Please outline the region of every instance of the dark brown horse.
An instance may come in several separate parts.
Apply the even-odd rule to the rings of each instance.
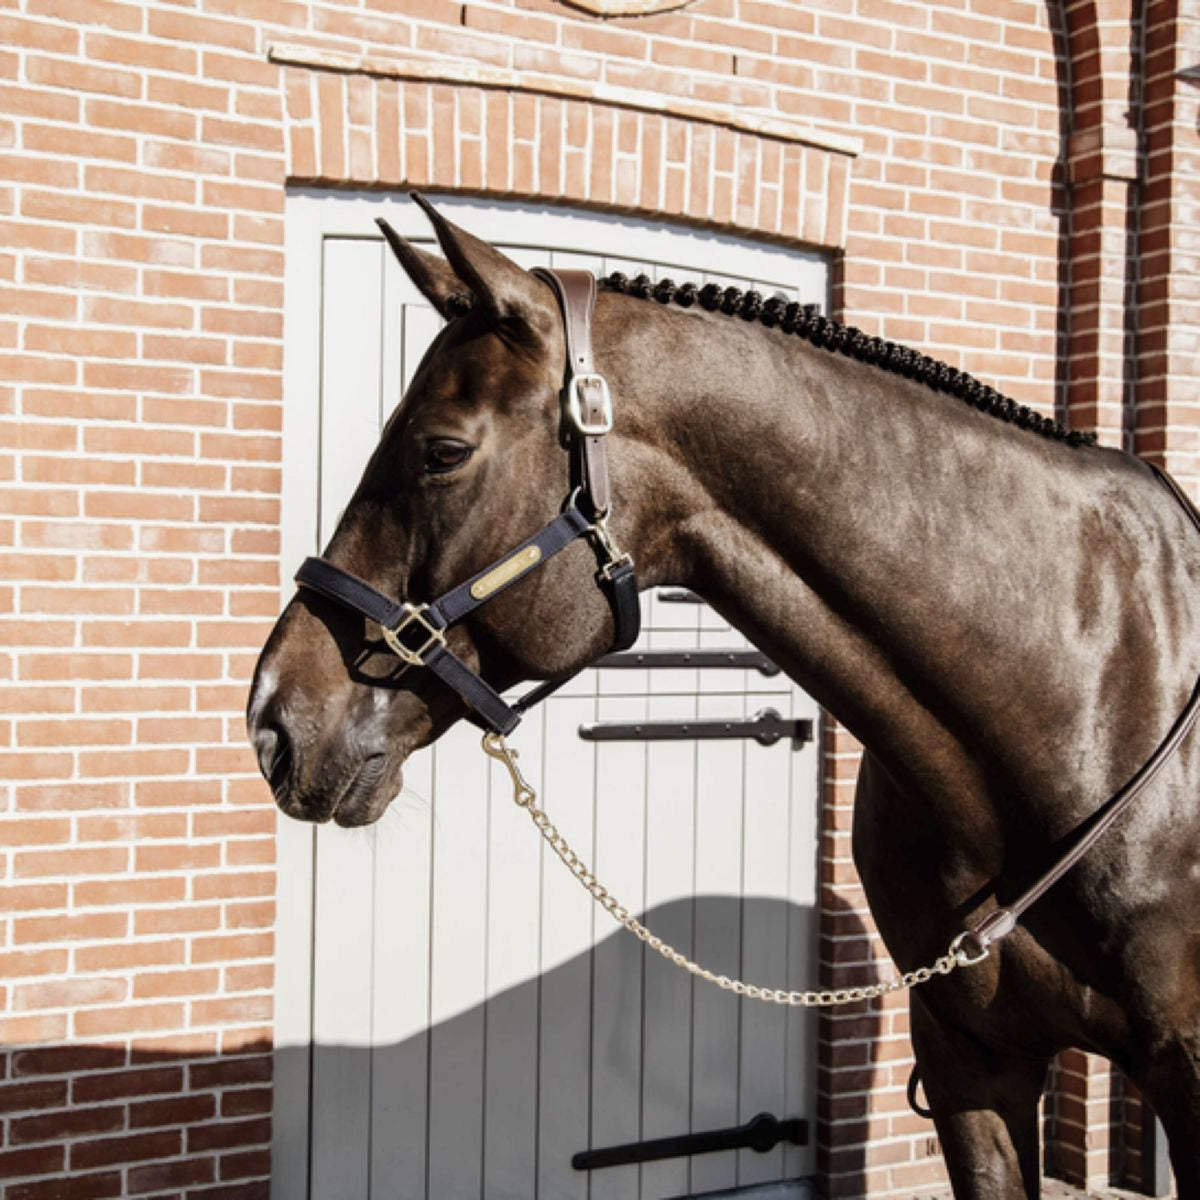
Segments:
[[[854,732],[867,748],[858,786],[854,851],[877,923],[903,969],[933,961],[965,924],[1013,896],[1055,860],[1083,822],[1147,759],[1185,704],[1200,669],[1200,540],[1185,511],[1140,461],[1086,444],[961,377],[872,342],[855,358],[840,327],[728,295],[706,306],[653,302],[618,288],[600,293],[594,324],[597,363],[618,402],[610,449],[616,539],[635,556],[641,586],[676,584],[696,590]],[[1136,805],[983,963],[930,983],[912,999],[912,1036],[958,1198],[1034,1197],[1038,1189],[1037,1103],[1051,1056],[1070,1045],[1107,1055],[1131,1076],[1165,1123],[1181,1197],[1200,1198],[1200,744],[1190,738]],[[505,553],[556,514],[567,486],[558,417],[565,356],[561,315],[549,286],[431,211],[445,260],[393,242],[412,280],[448,320],[391,420],[325,556],[393,597],[429,600]],[[356,826],[376,820],[399,789],[403,760],[465,714],[463,701],[426,669],[397,671],[375,625],[308,590],[284,611],[259,661],[248,724],[281,809],[294,818]],[[496,687],[573,673],[609,647],[613,622],[588,545],[578,541],[450,631],[449,645]]]

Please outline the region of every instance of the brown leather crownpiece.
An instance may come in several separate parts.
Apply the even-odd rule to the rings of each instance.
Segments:
[[[591,272],[573,269],[540,269],[535,273],[554,289],[563,313],[568,365],[567,387],[572,386],[571,377],[595,375],[591,329],[597,293],[596,279]],[[580,433],[583,484],[597,517],[605,516],[612,505],[607,456],[603,436]],[[580,388],[581,411],[585,425],[595,427],[603,421],[605,413],[604,395],[601,388],[585,381]]]

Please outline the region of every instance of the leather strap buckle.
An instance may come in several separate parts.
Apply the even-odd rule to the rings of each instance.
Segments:
[[[599,545],[604,559],[599,569],[599,575],[606,580],[611,580],[613,573],[621,567],[632,564],[632,557],[627,552],[622,552],[616,544],[608,527],[606,516],[595,521],[589,530]]]
[[[613,407],[610,389],[604,376],[592,372],[571,375],[566,390],[567,413],[577,433],[589,437],[603,436],[611,431],[613,424]],[[599,415],[590,419],[585,414],[585,409],[591,409],[591,402],[584,394],[585,388],[598,388],[599,406]]]
[[[394,627],[381,626],[383,638],[391,650],[407,664],[415,666],[426,666],[424,657],[431,648],[438,644],[445,645],[445,637],[443,631],[431,623],[425,615],[429,606],[406,603],[402,605],[404,615]],[[412,646],[405,644],[400,638],[413,627],[419,637],[424,637],[424,641]]]

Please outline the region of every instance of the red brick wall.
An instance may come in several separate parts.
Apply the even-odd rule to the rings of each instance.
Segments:
[[[272,1000],[273,810],[243,744],[241,709],[250,663],[277,606],[284,184],[289,170],[308,180],[383,186],[432,183],[618,207],[840,248],[837,308],[854,323],[934,353],[1049,411],[1060,394],[1112,426],[1112,394],[1088,383],[1113,368],[1081,335],[1060,372],[1063,210],[1088,207],[1062,174],[1061,75],[1047,5],[1037,0],[916,3],[882,0],[704,0],[665,16],[599,21],[553,0],[369,0],[363,5],[267,0],[0,0],[0,498],[3,742],[0,877],[1,1178],[5,1200],[163,1192],[214,1197],[265,1194]],[[926,1124],[905,1110],[906,1012],[891,1006],[826,1019],[822,1063],[821,1155],[835,1194],[908,1195],[942,1178]],[[1194,191],[1179,179],[1180,146],[1194,156],[1194,102],[1176,81],[1173,31],[1148,47],[1155,74],[1145,246],[1161,259],[1141,286],[1153,364],[1144,377],[1138,443],[1192,469],[1194,416],[1178,389],[1194,377],[1194,346],[1165,332],[1197,324],[1168,237],[1173,224],[1192,223]],[[519,124],[502,179],[480,157],[498,139],[465,104],[446,134],[430,108],[400,106],[396,61],[458,61],[521,74],[513,105],[592,114],[568,124],[559,161]],[[848,818],[856,749],[835,729],[827,730],[823,971],[831,986],[871,973],[877,949],[849,858]],[[713,161],[702,196],[693,179],[705,139],[729,141],[720,111],[759,121],[734,132],[731,161]],[[336,73],[268,61],[269,46],[286,42],[349,57]],[[671,117],[592,95],[594,87],[633,89],[673,105]],[[805,145],[796,125],[863,140],[859,156]],[[1117,297],[1095,286],[1096,330],[1112,332]],[[1090,5],[1072,4],[1076,34],[1098,20]],[[361,55],[387,58],[392,70],[363,74]],[[1178,25],[1172,3],[1153,1],[1165,29]],[[467,151],[446,160],[446,135]]]

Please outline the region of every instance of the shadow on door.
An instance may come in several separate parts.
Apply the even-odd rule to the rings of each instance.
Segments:
[[[277,1097],[276,1162],[307,1160],[309,1196],[397,1200],[676,1200],[699,1195],[791,1200],[814,1195],[818,1104],[817,1012],[743,999],[686,973],[615,927],[594,948],[399,1042],[372,1046],[312,1045],[277,1050],[277,1079],[297,1078],[295,1059],[308,1056],[311,1102],[305,1114],[294,1097]],[[817,923],[812,908],[774,899],[704,896],[666,903],[645,914],[646,924],[664,939],[718,971],[738,977],[749,930],[779,947],[779,954],[757,983],[799,989],[818,984]],[[785,1141],[765,1151],[744,1148],[702,1153],[686,1142],[668,1156],[646,1160],[646,1142],[683,1135],[723,1136],[762,1113],[807,1124],[802,1146]],[[861,1149],[827,1147],[821,1159],[835,1158],[841,1193],[863,1168]],[[878,1032],[878,1016],[861,1004],[852,1008],[853,1040],[871,1042]],[[621,1162],[586,1171],[571,1164],[575,1154],[613,1148]],[[369,1113],[366,1127],[346,1125],[346,1113]]]

